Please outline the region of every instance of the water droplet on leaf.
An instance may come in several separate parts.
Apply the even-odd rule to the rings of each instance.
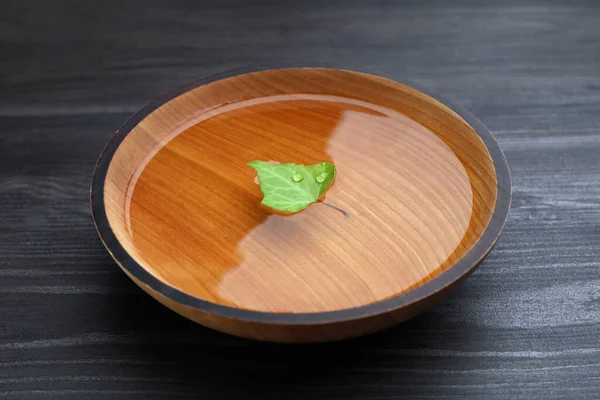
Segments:
[[[303,175],[299,173],[295,173],[292,177],[293,181],[297,182],[301,182],[304,178],[304,176]]]
[[[328,174],[324,172],[323,172],[318,175],[317,174],[316,181],[319,183],[323,183],[327,177]]]

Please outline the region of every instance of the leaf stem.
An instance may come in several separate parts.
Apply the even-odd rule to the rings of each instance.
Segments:
[[[350,219],[350,214],[338,207],[324,201],[320,201],[320,203],[334,209],[338,211],[344,215],[346,219]]]

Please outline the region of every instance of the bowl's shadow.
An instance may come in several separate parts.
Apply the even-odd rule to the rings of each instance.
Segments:
[[[364,337],[339,342],[305,345],[292,345],[258,342],[226,335],[206,328],[187,320],[166,308],[140,290],[138,295],[130,296],[109,308],[114,312],[108,321],[111,330],[129,344],[126,349],[115,345],[116,356],[136,360],[134,369],[137,376],[146,379],[154,378],[160,387],[181,397],[219,394],[219,398],[281,398],[291,393],[298,398],[310,398],[334,389],[338,395],[345,393],[350,397],[357,391],[367,391],[378,385],[401,385],[395,388],[404,394],[417,389],[409,384],[434,376],[435,368],[430,357],[431,349],[439,348],[442,343],[468,340],[466,332],[456,329],[456,322],[440,318],[440,313],[426,312],[393,328]],[[119,286],[128,285],[122,280],[129,280],[124,274],[115,273],[114,278]]]

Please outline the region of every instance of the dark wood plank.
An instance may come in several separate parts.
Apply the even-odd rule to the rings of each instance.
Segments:
[[[279,2],[230,0],[197,2],[0,2],[0,265],[0,399],[296,398],[301,399],[597,399],[600,392],[600,275],[600,24],[600,3],[593,1],[328,1]],[[89,212],[89,183],[95,159],[110,136],[130,114],[160,93],[198,77],[223,69],[284,59],[300,61],[315,59],[378,66],[415,80],[455,99],[483,120],[503,146],[513,174],[514,194],[510,219],[498,245],[478,271],[442,304],[400,327],[367,338],[336,344],[294,347],[261,344],[224,336],[192,324],[167,310],[137,289],[115,266],[97,238]]]

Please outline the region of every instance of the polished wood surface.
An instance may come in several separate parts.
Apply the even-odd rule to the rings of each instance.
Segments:
[[[349,319],[330,323],[289,325],[284,323],[268,323],[227,318],[196,308],[183,305],[150,288],[132,275],[128,274],[130,278],[152,297],[179,314],[191,320],[210,328],[227,334],[261,341],[288,344],[299,344],[331,342],[372,334],[395,325],[413,317],[433,304],[446,294],[445,290],[435,293],[421,301],[406,307],[402,307],[387,313],[381,313],[359,318]]]
[[[451,266],[476,244],[489,222],[495,205],[497,186],[494,164],[480,137],[464,120],[440,103],[404,85],[371,75],[334,69],[296,68],[243,74],[198,87],[162,105],[137,125],[118,147],[108,170],[104,194],[108,219],[118,239],[135,260],[161,281],[190,295],[219,304],[256,311],[286,313],[309,313],[348,309],[388,299],[425,282]],[[260,206],[262,194],[255,182],[255,171],[245,164],[254,159],[311,164],[323,161],[335,162],[338,172],[336,182],[326,196],[326,202],[346,211],[350,219],[321,203],[293,216],[276,215]]]

